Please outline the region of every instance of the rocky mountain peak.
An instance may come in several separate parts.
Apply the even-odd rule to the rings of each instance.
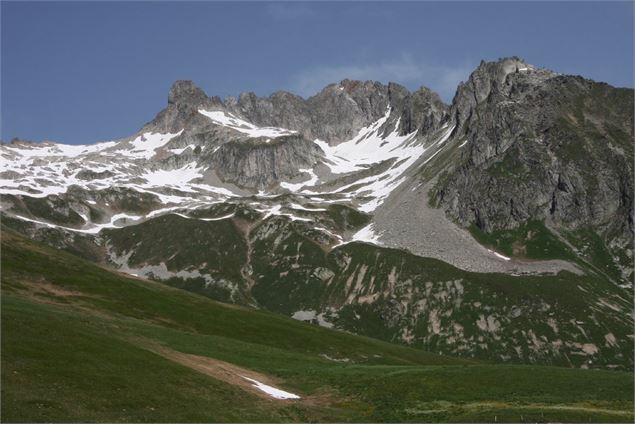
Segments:
[[[475,108],[493,96],[498,96],[499,100],[503,100],[527,91],[529,87],[540,85],[557,74],[549,70],[538,68],[529,64],[518,56],[503,58],[489,62],[482,61],[465,82],[461,82],[458,87],[452,103],[452,115],[458,127],[463,129],[467,121],[476,114]]]
[[[387,88],[388,86],[388,95],[392,104],[397,102],[410,94],[410,91],[405,87],[397,83],[393,82],[389,82]]]
[[[444,103],[440,96],[435,92],[426,86],[422,86],[414,92],[412,94],[417,97],[421,99],[429,102],[436,107],[440,109],[446,108],[449,106]]]
[[[168,104],[177,104],[186,103],[191,105],[202,104],[208,101],[209,99],[205,92],[194,84],[194,82],[190,80],[177,80],[170,89],[168,97]]]
[[[486,99],[492,91],[500,90],[505,83],[508,74],[533,69],[535,68],[528,64],[523,60],[517,57],[511,57],[509,58],[503,58],[496,61],[490,62],[481,61],[480,65],[473,71],[466,82],[459,84],[455,98],[454,103],[458,100],[462,100],[460,96],[464,94],[469,95],[473,98],[474,103],[479,103]]]
[[[19,137],[15,137],[11,139],[8,144],[13,145],[34,145],[37,143],[36,142],[31,140],[18,138]],[[2,142],[3,144],[5,143],[3,142]]]
[[[155,118],[141,129],[140,133],[150,132],[171,133],[175,133],[185,129],[192,129],[198,127],[205,126],[207,123],[203,116],[199,116],[198,109],[204,109],[213,110],[224,109],[224,105],[222,101],[219,97],[210,97],[190,80],[177,80],[170,89],[168,95],[168,103],[167,107],[157,114]]]
[[[502,83],[507,75],[510,73],[519,71],[520,69],[529,68],[533,68],[533,66],[529,65],[525,60],[515,56],[502,58],[495,61],[486,62],[482,60],[478,67],[472,73],[470,76],[471,79],[482,79],[486,78],[498,83]]]
[[[422,87],[412,93],[409,92],[397,84],[388,85],[390,89],[391,104],[398,112],[400,119],[401,117],[399,130],[401,134],[406,134],[416,131],[421,135],[430,133],[441,126],[448,118],[448,112],[449,106],[442,101],[438,94],[426,87]]]
[[[594,227],[615,245],[632,245],[632,179],[627,176],[632,173],[632,90],[621,90],[576,76],[564,75],[533,66],[516,57],[490,62],[483,62],[458,89],[451,108],[451,118],[457,126],[453,136],[464,146],[455,165],[456,173],[440,185],[439,197],[448,214],[466,226],[474,223],[485,231],[515,228],[531,219],[546,220],[567,230]],[[621,128],[617,132],[606,128]]]
[[[360,80],[356,80],[344,79],[338,85],[338,87],[341,87],[346,93],[351,94],[357,93],[362,94],[362,93],[369,94],[379,91],[380,92],[384,91],[386,88],[383,84],[377,81],[368,80],[364,81]]]
[[[382,131],[392,132],[399,121],[399,133],[404,134],[418,130],[423,134],[437,127],[446,119],[447,108],[436,94],[426,88],[414,93],[396,83],[383,84],[377,81],[344,79],[340,82],[328,85],[315,95],[307,99],[285,91],[278,91],[268,96],[261,97],[253,92],[243,92],[238,97],[229,96],[223,100],[218,97],[210,97],[190,80],[179,80],[174,83],[169,92],[167,107],[151,122],[144,127],[141,131],[177,132],[184,128],[188,134],[205,128],[211,123],[198,113],[201,108],[210,111],[224,111],[258,126],[283,128],[300,133],[309,139],[318,139],[335,144],[351,139],[361,129],[383,117],[390,111],[391,116]]]

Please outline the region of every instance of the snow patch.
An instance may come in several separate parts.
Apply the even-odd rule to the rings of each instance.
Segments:
[[[506,261],[510,261],[512,259],[508,257],[507,257],[492,250],[488,249],[487,248],[488,252],[489,252],[493,254],[497,257],[501,259]]]
[[[135,158],[150,159],[155,155],[155,150],[165,145],[173,138],[180,135],[183,131],[183,129],[177,133],[168,133],[164,134],[147,132],[131,141],[130,143],[133,149],[130,151],[126,150],[125,152],[126,156]]]
[[[314,186],[318,181],[318,177],[310,167],[306,169],[299,169],[298,171],[303,174],[309,174],[310,178],[308,181],[302,182],[295,184],[284,182],[280,182],[280,186],[293,192],[300,191],[303,187],[308,186]]]
[[[199,108],[198,112],[212,120],[216,124],[232,129],[245,134],[252,138],[265,137],[273,138],[285,135],[295,134],[297,132],[286,129],[273,127],[258,127],[253,124],[239,118],[230,113],[222,111],[207,111]],[[271,140],[267,140],[268,143]]]
[[[292,204],[289,206],[293,209],[305,211],[316,212],[323,212],[327,211],[327,209],[321,208],[308,208],[304,206],[297,204]]]
[[[172,186],[183,190],[185,185],[192,180],[197,178],[202,177],[203,168],[198,168],[193,164],[189,164],[181,168],[172,170],[164,170],[160,169],[147,172],[141,175],[151,186],[159,186],[157,187]]]
[[[359,241],[371,243],[375,244],[379,244],[379,235],[375,233],[373,227],[372,223],[361,229],[352,236],[352,241]]]
[[[316,320],[319,326],[329,328],[333,328],[333,324],[329,322],[325,319],[325,314],[323,313],[318,314],[316,310],[307,310],[305,311],[301,310],[295,312],[292,316],[293,319],[301,321],[308,321],[310,322]]]
[[[193,217],[183,214],[174,212],[174,214],[184,218],[193,220],[210,221],[218,221],[228,219],[234,217],[234,213],[232,213],[222,216],[214,218],[199,218]]]
[[[109,223],[101,224],[95,224],[93,227],[85,229],[79,229],[53,224],[47,222],[36,220],[18,215],[13,215],[14,218],[33,223],[50,228],[57,228],[69,231],[90,234],[98,234],[102,229],[109,228],[117,228],[123,226],[121,222],[117,226],[117,221],[125,220],[132,221],[136,221],[142,218],[142,216],[134,216],[123,213],[119,213],[112,216]]]
[[[270,396],[277,399],[300,399],[300,396],[292,393],[281,390],[271,386],[267,385],[256,380],[243,376],[239,376],[253,383],[253,386],[262,391],[266,393]]]

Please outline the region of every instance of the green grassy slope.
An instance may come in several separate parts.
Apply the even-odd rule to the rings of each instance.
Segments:
[[[415,256],[405,251],[356,242],[339,246],[329,252],[305,235],[302,223],[290,223],[280,218],[266,221],[251,230],[253,281],[252,294],[262,307],[291,316],[298,311],[321,313],[325,319],[340,329],[393,342],[399,342],[430,351],[452,355],[498,361],[632,369],[633,360],[632,337],[632,296],[628,291],[595,274],[581,275],[564,272],[557,275],[536,276],[465,272],[439,260]],[[555,251],[566,246],[555,238],[531,228],[533,234],[529,252]]]
[[[131,268],[141,268],[146,264],[164,264],[165,268],[171,275],[156,275],[170,285],[193,290],[225,302],[247,303],[248,296],[245,292],[241,270],[246,262],[246,247],[242,237],[231,220],[207,221],[186,218],[176,215],[164,215],[139,224],[115,230],[104,230],[102,236],[107,240],[110,254],[116,257],[126,257],[126,253],[131,252],[126,263]],[[185,273],[188,278],[179,277],[179,271]],[[207,281],[202,275],[207,275]]]
[[[454,359],[305,324],[276,315],[218,303],[204,297],[157,284],[112,273],[82,259],[48,248],[3,228],[2,247],[2,422],[51,421],[173,422],[230,421],[494,421],[612,421],[632,421],[632,375],[626,372],[521,366],[505,366]],[[303,396],[300,401],[279,401],[263,397],[170,360],[154,352],[157,345],[177,351],[225,361],[275,378],[276,386]]]
[[[31,237],[36,234],[49,245],[64,247],[62,241],[71,241],[69,252],[93,259],[84,252],[99,251],[102,257],[118,257],[117,264],[126,263],[126,272],[142,275],[148,268],[167,275],[144,274],[173,286],[186,289],[219,300],[257,306],[272,312],[330,323],[343,330],[442,354],[502,362],[580,367],[633,369],[632,329],[632,293],[608,280],[600,262],[593,267],[580,260],[577,264],[588,272],[582,276],[564,272],[557,275],[537,276],[469,273],[437,260],[416,256],[404,251],[355,242],[332,248],[332,240],[312,224],[278,216],[260,220],[247,207],[240,210],[231,205],[217,205],[209,210],[196,210],[197,216],[208,218],[236,213],[234,217],[216,221],[205,221],[174,215],[164,215],[139,224],[105,231],[92,243],[75,233],[49,229],[44,233],[16,225],[23,221],[4,219],[4,223]],[[539,222],[533,222],[510,233],[480,234],[480,241],[489,247],[525,259],[551,257],[572,258],[575,251]],[[343,227],[361,219],[349,210],[333,208],[331,212],[341,218]],[[599,244],[593,244],[594,251],[600,251]],[[188,279],[177,278],[187,273]],[[325,221],[320,224],[332,229]]]
[[[576,257],[569,247],[561,241],[554,235],[539,221],[532,221],[514,230],[497,230],[490,233],[485,233],[474,224],[469,229],[474,238],[482,244],[492,248],[510,257],[533,259],[562,259],[571,261],[575,261]]]

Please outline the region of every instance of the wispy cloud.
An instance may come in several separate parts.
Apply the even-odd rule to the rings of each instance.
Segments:
[[[292,77],[291,85],[297,93],[306,96],[313,95],[326,85],[346,79],[373,80],[384,82],[396,82],[411,88],[415,88],[424,85],[436,91],[444,100],[449,101],[454,94],[458,83],[467,79],[472,70],[476,67],[476,63],[465,62],[456,66],[431,64],[413,59],[411,55],[403,55],[395,60],[372,63],[350,64],[330,66],[323,66],[307,69]]]

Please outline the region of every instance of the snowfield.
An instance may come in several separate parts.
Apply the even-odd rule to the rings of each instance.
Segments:
[[[363,212],[372,213],[405,180],[407,171],[425,154],[441,148],[454,128],[446,127],[441,129],[436,139],[424,146],[414,133],[402,135],[398,133],[400,118],[389,123],[392,111],[388,108],[384,116],[360,130],[348,141],[332,146],[320,140],[313,140],[323,153],[313,167],[298,169],[299,175],[292,181],[280,181],[278,185],[253,193],[213,179],[214,169],[196,156],[185,163],[179,156],[188,149],[193,150],[201,144],[169,144],[177,137],[183,135],[184,129],[174,133],[143,132],[129,139],[79,146],[50,143],[17,143],[0,145],[0,193],[43,198],[52,195],[63,195],[72,185],[93,193],[114,187],[121,187],[156,196],[163,205],[142,216],[131,216],[111,211],[110,221],[106,223],[91,223],[86,208],[75,210],[87,222],[79,228],[60,227],[36,217],[15,216],[44,226],[64,228],[68,230],[94,234],[102,229],[128,225],[164,214],[173,213],[191,219],[184,211],[227,201],[243,201],[266,216],[283,216],[295,221],[313,223],[316,229],[341,243],[356,240],[377,243],[378,236],[371,225],[346,238],[315,222],[311,215],[326,212],[328,205],[336,203],[351,205]],[[225,111],[208,111],[201,108],[198,112],[216,124],[253,138],[273,138],[297,133],[283,128],[259,127]],[[286,191],[302,201],[292,201],[284,206],[276,203],[276,198]],[[88,198],[84,203],[102,209],[104,205]],[[211,145],[212,154],[220,145]],[[364,171],[364,176],[354,177],[359,171]],[[302,206],[305,201],[314,206]]]
[[[148,160],[154,156],[157,149],[166,145],[173,138],[180,135],[183,131],[182,130],[174,134],[169,133],[165,134],[155,133],[145,133],[131,141],[132,150],[124,150],[124,154],[130,157]],[[117,151],[121,153],[121,150]]]

